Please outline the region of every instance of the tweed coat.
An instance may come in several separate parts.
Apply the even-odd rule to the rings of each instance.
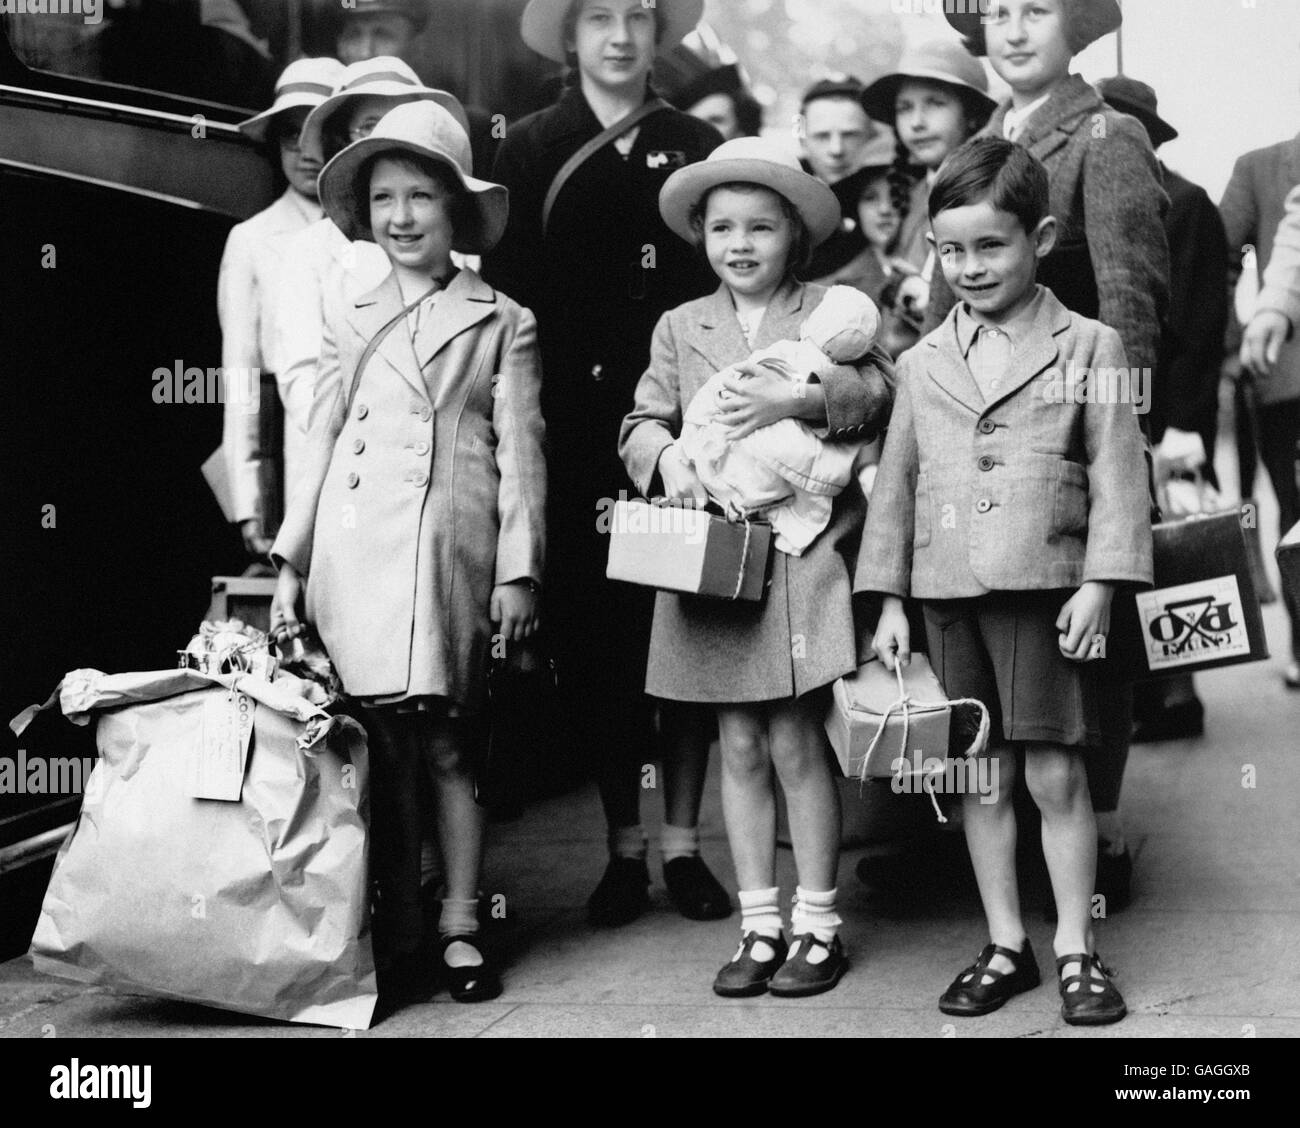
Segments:
[[[1018,345],[998,397],[986,404],[963,356],[956,333],[956,311],[898,362],[898,396],[874,485],[854,589],[934,600],[973,597],[995,591],[1069,589],[1087,581],[1148,584],[1152,581],[1152,538],[1143,439],[1130,403],[1078,403],[1079,396],[1051,395],[1049,387],[1072,369],[1126,368],[1125,354],[1115,330],[1067,310],[1049,291],[1045,293],[1030,334]]]
[[[653,696],[682,701],[729,703],[787,699],[803,695],[857,668],[858,640],[853,621],[851,577],[860,538],[865,502],[855,479],[835,500],[829,526],[800,558],[774,551],[769,585],[759,606],[657,593],[645,687]],[[635,407],[623,423],[618,450],[636,487],[646,497],[659,490],[657,468],[661,452],[681,433],[683,411],[706,381],[722,368],[743,361],[753,351],[745,340],[728,291],[722,286],[713,295],[686,304],[664,315],[654,333],[650,366],[637,386]],[[888,420],[893,394],[893,365],[877,347],[860,367],[830,366],[818,375],[825,392],[830,440],[865,440],[876,436]],[[773,298],[758,331],[755,349],[798,337],[800,324],[826,294],[823,286],[787,283]]]
[[[1300,134],[1293,139],[1245,154],[1238,159],[1220,205],[1227,233],[1230,252],[1238,261],[1243,245],[1255,244],[1261,277],[1266,273],[1274,257],[1277,234],[1284,218],[1287,196],[1300,182]],[[1262,405],[1300,399],[1300,334],[1295,334],[1283,349],[1272,376],[1256,382],[1256,398]]]
[[[1164,219],[1169,204],[1146,129],[1135,119],[1108,106],[1097,91],[1081,77],[1071,73],[1030,116],[1017,140],[1045,164],[1049,175],[1051,213],[1058,222],[1056,247],[1039,266],[1038,279],[1068,308],[1088,318],[1095,318],[1118,331],[1130,365],[1155,372],[1158,360],[1162,321],[1168,304],[1170,259]],[[955,303],[941,269],[934,270],[926,330],[941,322]],[[1003,136],[1005,119],[1011,104],[1007,99],[997,109],[980,135]]]
[[[1300,185],[1288,195],[1286,214],[1278,229],[1269,266],[1265,273],[1257,305],[1258,310],[1271,309],[1283,313],[1291,323],[1293,331],[1300,326]]]
[[[535,321],[530,313],[463,268],[442,293],[413,342],[404,324],[390,332],[363,371],[351,408],[344,414],[348,387],[367,344],[404,305],[395,274],[359,297],[329,294],[304,478],[273,547],[273,557],[290,562],[307,580],[307,617],[314,622],[348,692],[359,697],[438,695],[472,710],[482,706],[490,644],[489,603],[493,586],[525,579],[541,581],[544,549],[545,478]]]

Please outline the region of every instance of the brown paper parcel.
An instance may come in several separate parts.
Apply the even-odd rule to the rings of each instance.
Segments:
[[[363,730],[349,718],[331,717],[306,697],[310,684],[286,676],[272,684],[246,675],[209,676],[190,669],[119,675],[83,670],[70,673],[59,688],[60,706],[71,721],[84,725],[95,712],[100,760],[87,783],[78,825],[59,852],[30,950],[36,968],[43,973],[283,1020],[358,1029],[369,1028],[377,998],[367,899],[368,756]],[[253,714],[242,784],[233,800],[193,798],[196,756],[212,749],[203,727],[221,707],[238,709],[241,701]],[[32,709],[11,725],[20,732]]]

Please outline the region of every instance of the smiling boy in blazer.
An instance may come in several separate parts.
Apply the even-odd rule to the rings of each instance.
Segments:
[[[987,757],[997,759],[1002,786],[993,805],[965,795],[964,826],[993,941],[942,995],[940,1010],[964,1017],[985,1014],[1039,983],[1038,969],[1024,929],[1016,886],[1013,785],[1021,752],[1027,788],[1042,812],[1044,849],[1059,912],[1055,944],[1065,1022],[1083,1025],[1119,1021],[1127,1010],[1094,950],[1090,919],[1097,837],[1082,753],[1100,742],[1100,700],[1090,660],[1103,655],[1115,587],[1152,582],[1151,535],[1143,441],[1133,404],[1117,393],[1128,364],[1116,330],[1069,311],[1035,276],[1055,237],[1046,169],[1027,149],[1000,138],[980,138],[952,153],[934,183],[928,205],[939,263],[959,302],[940,326],[898,361],[898,396],[870,506],[854,590],[885,595],[873,648],[888,668],[910,659],[910,635],[902,599],[912,595],[923,602],[930,658],[950,697],[977,697],[988,706],[993,723]]]

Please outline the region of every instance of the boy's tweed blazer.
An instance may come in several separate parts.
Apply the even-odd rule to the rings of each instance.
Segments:
[[[1088,580],[1149,584],[1152,579],[1152,542],[1147,475],[1142,436],[1131,403],[1077,403],[1085,394],[1061,396],[1063,375],[1127,366],[1116,331],[1070,312],[1048,291],[1029,335],[1016,348],[1004,389],[986,404],[958,346],[955,309],[942,325],[899,359],[897,399],[869,506],[854,590],[935,599],[975,597],[991,591],[1072,588]]]

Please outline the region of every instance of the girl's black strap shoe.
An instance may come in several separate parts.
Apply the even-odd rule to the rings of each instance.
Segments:
[[[991,943],[985,946],[975,963],[960,973],[940,998],[939,1007],[944,1014],[966,1017],[982,1016],[998,1009],[1014,996],[1037,987],[1041,981],[1039,969],[1027,937],[1020,952]],[[1013,965],[1013,970],[1005,973],[989,967],[996,955],[1004,957]]]
[[[452,998],[460,1002],[474,1002],[490,1000],[500,995],[502,991],[501,979],[479,936],[471,934],[444,936],[440,942],[442,957],[442,978]],[[452,967],[446,963],[447,948],[455,942],[465,943],[479,952],[483,962],[479,965]]]

